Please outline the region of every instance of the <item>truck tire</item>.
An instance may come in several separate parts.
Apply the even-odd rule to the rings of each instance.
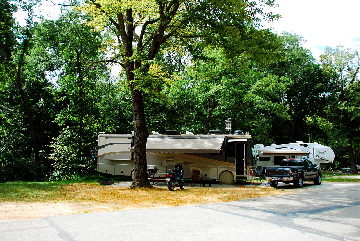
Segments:
[[[319,174],[315,180],[314,179],[314,184],[317,185],[321,185],[322,181],[322,178]]]
[[[294,183],[295,187],[300,188],[304,187],[303,186],[303,178],[300,176],[297,180],[296,179]]]
[[[278,181],[271,181],[270,184],[271,187],[277,188],[278,184]]]
[[[233,184],[234,182],[234,176],[232,172],[227,170],[223,171],[222,171],[219,176],[219,183],[222,184]]]

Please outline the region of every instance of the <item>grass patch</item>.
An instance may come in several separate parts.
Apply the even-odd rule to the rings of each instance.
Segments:
[[[9,201],[7,202],[27,201],[25,202],[54,201],[61,200],[64,194],[64,187],[77,183],[74,181],[63,181],[59,182],[16,182],[0,183],[0,202]]]
[[[360,175],[358,174],[354,174],[335,172],[323,172],[322,180],[326,182],[360,182]]]
[[[360,176],[358,177],[352,177],[352,178],[337,176],[327,176],[322,178],[322,180],[325,182],[360,182]]]

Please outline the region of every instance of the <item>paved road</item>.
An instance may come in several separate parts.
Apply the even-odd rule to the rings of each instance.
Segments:
[[[65,240],[108,241],[117,240],[144,240],[148,241],[157,240],[179,240],[183,241],[200,240],[220,241],[243,240],[299,240],[303,241],[316,240],[360,240],[360,184],[342,183],[324,183],[320,186],[306,185],[302,190],[297,190],[292,194],[231,202],[226,203],[176,207],[172,208],[109,212],[110,213],[78,214],[74,215],[49,217],[30,220],[0,223],[0,241],[32,240],[36,241]]]

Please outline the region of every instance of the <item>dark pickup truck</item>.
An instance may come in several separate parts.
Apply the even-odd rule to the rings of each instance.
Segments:
[[[313,181],[315,185],[320,185],[322,180],[321,170],[317,165],[306,159],[283,159],[280,166],[274,166],[264,167],[263,172],[264,177],[268,180],[270,185],[277,188],[278,182],[282,182],[287,184],[292,183],[297,187],[301,188],[304,181]]]

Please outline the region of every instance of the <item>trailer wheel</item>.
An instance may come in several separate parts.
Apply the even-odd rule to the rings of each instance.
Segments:
[[[219,183],[222,184],[233,184],[234,182],[234,176],[232,172],[227,170],[223,171],[222,171],[219,176]]]

